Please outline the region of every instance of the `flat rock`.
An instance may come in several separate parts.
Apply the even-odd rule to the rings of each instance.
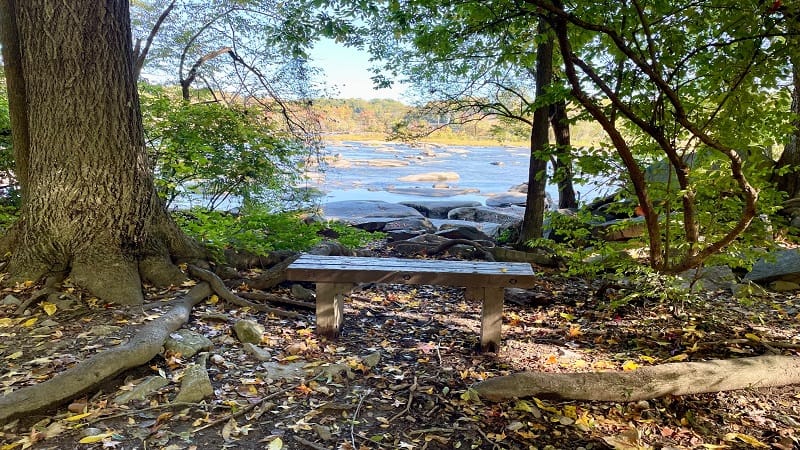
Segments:
[[[485,202],[486,206],[493,207],[526,206],[527,202],[527,193],[509,192],[503,193],[493,194],[488,196]]]
[[[643,236],[647,229],[644,217],[636,217],[628,219],[620,219],[607,221],[594,225],[592,230],[592,234],[607,241],[619,241],[626,240]]]
[[[456,181],[460,179],[460,175],[455,172],[427,172],[429,173],[413,174],[409,175],[398,178],[398,181],[409,182],[432,181]]]
[[[446,225],[434,234],[446,237],[450,239],[464,239],[474,241],[490,241],[493,239],[482,231],[473,226],[467,225]]]
[[[193,364],[186,368],[183,375],[179,392],[173,401],[176,402],[186,402],[195,403],[200,401],[205,398],[213,396],[214,390],[204,364]]]
[[[178,353],[185,358],[190,357],[203,350],[210,350],[213,346],[212,342],[206,337],[193,331],[185,329],[179,329],[168,337],[164,345],[165,349],[173,353]]]
[[[261,365],[264,372],[256,374],[263,378],[270,380],[293,380],[302,379],[306,376],[306,372],[304,369],[307,363],[303,362],[291,362],[287,364],[282,364],[275,362],[268,362]]]
[[[239,320],[234,325],[234,330],[239,341],[243,343],[251,343],[256,344],[260,343],[265,330],[263,326],[252,320]]]
[[[371,167],[404,167],[410,164],[408,161],[397,159],[375,159],[373,160],[362,161],[361,163],[365,164]]]
[[[462,220],[440,219],[435,219],[431,221],[438,231],[439,231],[461,226],[472,227],[485,234],[492,239],[495,239],[499,236],[501,225],[497,223],[489,222],[475,222]]]
[[[482,206],[464,207],[451,210],[448,214],[448,219],[463,220],[478,222],[491,222],[501,224],[514,223],[522,221],[525,209],[517,207],[497,208]]]
[[[270,361],[272,357],[271,353],[267,350],[260,347],[252,343],[244,343],[243,348],[245,352],[254,357],[256,360],[264,362],[265,361]]]
[[[753,268],[744,278],[745,281],[751,281],[760,283],[764,283],[775,280],[781,280],[795,282],[800,282],[800,252],[794,250],[784,250],[775,252],[759,260],[754,264]]]
[[[479,193],[481,190],[474,188],[460,188],[447,186],[442,188],[407,187],[389,186],[384,189],[391,193],[409,195],[414,195],[424,197],[449,197],[457,195],[461,195]]]
[[[115,397],[114,402],[115,403],[120,405],[129,403],[131,401],[144,401],[152,393],[169,384],[169,381],[165,378],[161,376],[155,375],[146,378],[135,386],[132,390],[123,393]]]
[[[322,206],[322,215],[325,220],[336,220],[347,223],[351,223],[362,221],[368,218],[380,218],[384,219],[393,218],[423,217],[416,209],[403,205],[381,201],[363,200],[353,200],[351,201],[345,201],[331,202]]]
[[[729,266],[710,266],[697,269],[690,269],[677,275],[682,288],[687,289],[691,288],[695,291],[710,291],[725,290],[733,292],[734,288],[738,281],[736,276]]]
[[[436,228],[428,218],[411,217],[413,218],[405,218],[394,220],[385,224],[382,231],[386,232],[403,230],[407,231],[416,232],[420,231],[425,232],[435,232]]]
[[[473,201],[443,200],[441,201],[407,201],[399,203],[401,204],[413,208],[426,217],[432,219],[446,219],[449,212],[450,211],[457,208],[468,207],[481,206],[481,202]]]
[[[776,292],[788,292],[793,291],[800,290],[800,284],[795,282],[780,280],[776,280],[768,284],[769,289]]]

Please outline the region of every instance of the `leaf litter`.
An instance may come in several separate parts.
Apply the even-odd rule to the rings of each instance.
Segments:
[[[198,358],[166,353],[58,409],[26,417],[0,427],[0,450],[81,448],[148,449],[196,449],[219,448],[256,449],[501,449],[798,448],[800,437],[800,388],[757,389],[619,403],[580,402],[529,398],[500,404],[484,403],[469,386],[478,381],[519,371],[566,372],[629,370],[658,363],[760,355],[776,349],[770,343],[789,343],[778,351],[796,355],[800,337],[800,296],[791,293],[773,294],[745,304],[721,292],[700,294],[683,306],[683,315],[674,314],[675,305],[658,303],[631,304],[612,312],[592,296],[592,285],[541,271],[541,283],[532,290],[537,307],[507,302],[504,308],[503,344],[499,354],[477,354],[481,306],[464,300],[463,289],[434,286],[368,285],[353,293],[347,303],[342,336],[332,342],[315,336],[313,313],[298,308],[299,318],[284,318],[240,307],[231,308],[213,298],[195,308],[188,328],[210,338],[213,344],[206,367],[215,393],[199,403],[173,403],[185,371]],[[28,307],[28,313],[16,318],[14,300],[0,303],[0,393],[39,383],[91,356],[128,339],[138,325],[159,315],[163,302],[177,292],[151,289],[145,307],[131,308],[103,305],[74,289]],[[233,322],[244,319],[256,321],[266,328],[259,346],[269,351],[270,359],[262,362],[245,352],[232,330]],[[156,375],[167,382],[139,400],[120,405],[113,400]],[[37,291],[31,283],[3,292],[21,300]],[[288,297],[288,286],[271,292]]]

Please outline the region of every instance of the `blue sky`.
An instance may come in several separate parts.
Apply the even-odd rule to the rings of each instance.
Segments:
[[[365,99],[384,98],[389,98],[402,101],[403,88],[395,86],[391,89],[374,90],[369,69],[370,65],[368,52],[346,47],[329,39],[324,39],[317,43],[311,53],[312,64],[324,70],[327,84],[338,89],[338,94],[334,94],[334,98],[361,98]]]

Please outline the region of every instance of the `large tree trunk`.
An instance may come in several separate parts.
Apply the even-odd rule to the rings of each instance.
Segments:
[[[181,275],[170,263],[169,254],[187,257],[200,256],[200,251],[179,232],[156,195],[145,149],[132,55],[128,0],[74,0],[67,7],[60,0],[8,3],[11,22],[15,21],[17,42],[7,40],[9,32],[4,32],[4,50],[21,54],[21,73],[9,72],[8,87],[24,86],[24,106],[17,97],[10,96],[10,109],[28,108],[24,116],[12,116],[12,133],[28,135],[29,152],[16,161],[24,194],[20,219],[2,244],[13,253],[9,266],[11,281],[34,280],[51,273],[65,273],[103,300],[127,303],[142,302],[140,271],[145,279],[161,284],[177,281]]]
[[[800,165],[800,146],[797,145],[800,140],[800,120],[795,119],[793,122],[794,128],[775,167],[775,173],[772,180],[776,182],[778,190],[788,193],[788,198],[796,198],[800,192],[800,172],[798,168]],[[793,83],[791,111],[795,115],[800,114],[800,67],[793,62],[792,67],[792,77]]]
[[[531,150],[525,215],[517,246],[522,248],[530,239],[541,238],[543,233],[543,222],[545,207],[545,191],[547,180],[546,170],[548,158],[547,153],[549,149],[549,105],[544,104],[538,106],[534,113],[531,134]],[[540,100],[545,94],[545,88],[550,85],[552,80],[553,40],[549,33],[544,19],[539,19],[538,34],[547,34],[547,38],[542,41],[537,47],[536,68],[536,99]]]

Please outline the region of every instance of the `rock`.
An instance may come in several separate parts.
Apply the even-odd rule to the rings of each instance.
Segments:
[[[398,181],[409,182],[432,181],[456,181],[460,179],[460,175],[455,172],[430,172],[428,173],[414,174],[405,176],[398,178]]]
[[[521,183],[521,184],[513,186],[509,188],[508,192],[512,192],[519,193],[527,194],[528,190],[528,183]]]
[[[439,231],[460,227],[472,227],[483,233],[491,239],[495,239],[499,236],[501,225],[496,223],[488,222],[475,222],[460,220],[440,219],[431,220],[434,226],[436,226]]]
[[[303,362],[294,362],[286,364],[282,364],[274,362],[268,362],[261,365],[261,367],[266,371],[262,373],[257,373],[257,375],[267,380],[271,380],[275,381],[280,380],[297,380],[305,378],[306,374],[304,367],[307,363]]]
[[[187,367],[184,372],[179,391],[173,402],[181,402],[196,403],[207,397],[213,396],[214,390],[207,372],[205,365],[205,358],[202,358],[197,364],[193,364]]]
[[[234,326],[234,330],[239,341],[243,343],[248,343],[259,344],[265,331],[263,326],[252,320],[238,320]]]
[[[148,377],[135,386],[132,390],[125,392],[115,397],[114,403],[121,405],[129,403],[131,401],[144,401],[152,393],[160,389],[169,384],[169,381],[165,378],[157,375]]]
[[[416,232],[416,231],[427,232],[435,232],[436,228],[429,219],[423,217],[421,218],[413,217],[415,218],[405,218],[392,221],[385,224],[382,231],[386,232],[402,230]]]
[[[423,217],[416,209],[406,206],[382,201],[378,201],[356,200],[358,201],[344,201],[332,202],[325,204],[322,208],[323,221],[336,220],[344,223],[359,226],[364,229],[369,226],[368,224],[373,222],[380,224],[374,229],[381,229],[387,223],[400,218],[419,217]]]
[[[644,217],[634,217],[636,218],[611,220],[594,225],[592,230],[592,234],[607,241],[619,241],[626,240],[643,236],[646,232],[646,225]]]
[[[794,282],[781,280],[777,280],[772,282],[768,285],[769,289],[776,292],[786,292],[798,290],[800,289],[800,284]]]
[[[258,346],[252,343],[244,343],[243,348],[245,352],[254,357],[256,360],[264,362],[272,359],[272,356],[269,351]]]
[[[357,163],[366,163],[366,165],[373,167],[404,167],[409,165],[410,163],[407,161],[396,159],[376,159],[372,160],[362,161],[357,161]]]
[[[501,224],[516,223],[521,222],[524,214],[524,208],[514,207],[503,208],[483,207],[464,207],[451,210],[448,214],[448,219],[464,220],[478,222],[491,222]]]
[[[325,378],[328,385],[333,381],[337,383],[343,381],[345,376],[348,379],[354,379],[355,375],[347,364],[329,364],[327,365],[321,366],[317,369],[316,378]]]
[[[366,367],[371,368],[375,367],[380,361],[381,357],[381,353],[378,351],[370,354],[362,358],[362,362]]]
[[[485,202],[486,206],[493,207],[497,207],[520,206],[525,207],[527,203],[527,194],[510,192],[505,193],[493,194],[488,196]]]
[[[406,240],[426,234],[428,234],[423,231],[396,230],[398,231],[392,231],[386,232],[387,236],[387,242],[393,242]]]
[[[545,306],[551,304],[555,301],[555,295],[546,295],[526,289],[514,288],[506,288],[504,291],[504,301],[527,307],[530,306]]]
[[[464,239],[474,241],[490,241],[493,239],[473,226],[463,225],[458,226],[450,225],[444,225],[446,227],[435,233],[437,235],[446,237],[450,239]]]
[[[541,248],[532,249],[529,251],[521,251],[503,247],[493,247],[488,249],[497,261],[516,262],[526,262],[549,267],[556,267],[561,263],[561,259],[554,252]]]
[[[7,306],[11,305],[18,306],[22,304],[22,301],[10,294],[8,294],[2,301],[0,304],[4,305],[2,306]]]
[[[797,250],[793,249],[774,252],[758,260],[754,265],[751,271],[745,275],[744,280],[760,283],[764,283],[775,280],[779,280],[795,282],[800,282],[800,254]]]
[[[438,188],[405,187],[404,187],[389,186],[384,189],[388,192],[397,194],[412,195],[424,197],[449,197],[457,195],[461,195],[479,193],[481,190],[474,188],[461,188],[449,187],[444,189]]]
[[[411,201],[401,202],[400,204],[413,208],[426,217],[432,219],[446,219],[449,212],[450,211],[457,208],[468,207],[481,206],[481,202],[473,201],[444,200],[442,201]]]
[[[306,343],[301,341],[302,342],[296,342],[288,345],[285,349],[286,353],[290,355],[296,355],[304,353],[308,348]]]
[[[684,289],[689,289],[690,287],[695,291],[710,291],[725,290],[733,292],[738,279],[729,266],[710,266],[696,269],[690,269],[677,275],[677,277],[680,281],[680,286]]]
[[[200,351],[209,351],[213,346],[212,342],[206,337],[193,331],[185,329],[180,329],[170,335],[165,342],[164,346],[167,351],[179,354],[185,358],[191,357]]]
[[[449,240],[448,238],[431,234],[426,234],[406,240],[390,243],[390,245],[398,255],[409,257],[426,254],[431,250]],[[468,258],[472,256],[475,250],[472,246],[457,245],[448,249],[448,253],[455,256]]]
[[[299,300],[306,301],[312,301],[316,299],[316,295],[314,291],[303,286],[299,284],[293,284],[291,287],[291,292],[292,296],[293,296]]]

